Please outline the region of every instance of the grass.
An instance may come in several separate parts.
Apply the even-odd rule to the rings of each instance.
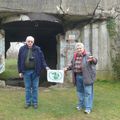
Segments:
[[[94,98],[94,105],[92,113],[88,115],[84,114],[84,111],[76,111],[75,107],[77,103],[76,91],[75,87],[70,87],[56,88],[58,87],[44,88],[44,89],[40,87],[39,96],[39,106],[37,110],[35,110],[31,107],[30,109],[24,109],[24,89],[16,89],[4,88],[0,88],[0,120],[119,120],[120,118],[120,82],[118,81],[109,81],[103,80],[105,81],[99,81],[95,82],[94,89],[95,93]],[[0,74],[0,79],[2,79],[6,80],[10,78],[18,77],[17,66],[16,68],[17,63],[17,59],[6,59],[6,70],[4,73]]]
[[[55,87],[47,88],[43,88],[45,89],[40,88],[39,95],[39,106],[37,110],[34,110],[31,106],[31,108],[27,110],[23,108],[24,104],[24,89],[16,90],[17,89],[0,88],[0,120],[119,120],[120,118],[120,82],[104,81],[97,81],[94,86],[95,86],[94,92],[95,90],[94,107],[92,113],[88,115],[84,114],[84,111],[78,111],[75,109],[76,103],[77,105],[77,100],[75,87],[59,88]]]
[[[17,59],[6,59],[5,62],[5,71],[1,74],[0,75],[0,79],[7,80],[10,78],[17,78],[18,76],[17,63]]]

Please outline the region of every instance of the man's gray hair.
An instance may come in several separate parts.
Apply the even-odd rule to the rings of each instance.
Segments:
[[[27,35],[26,40],[34,40],[34,37],[32,36],[28,36]]]

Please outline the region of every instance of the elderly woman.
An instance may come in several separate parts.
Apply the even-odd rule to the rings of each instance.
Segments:
[[[77,43],[75,48],[76,48],[73,58],[71,62],[71,65],[67,66],[69,67],[64,68],[65,71],[72,70],[73,76],[73,81],[76,86],[77,93],[78,99],[78,104],[76,108],[78,109],[76,110],[80,110],[84,108],[85,109],[85,113],[88,114],[90,113],[92,109],[93,99],[93,86],[96,75],[96,71],[95,66],[97,63],[97,59],[92,56],[89,55],[84,48],[84,47],[83,43]]]

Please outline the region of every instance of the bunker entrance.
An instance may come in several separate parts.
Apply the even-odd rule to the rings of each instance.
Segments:
[[[44,21],[39,20],[36,20],[32,21],[20,21],[10,22],[3,25],[3,29],[5,30],[5,51],[7,51],[10,46],[10,42],[24,42],[27,36],[33,36],[35,39],[35,44],[41,47],[42,52],[43,51],[46,61],[48,65],[51,69],[56,69],[57,61],[57,46],[56,35],[60,33],[63,33],[63,29],[62,24],[58,22]],[[40,77],[40,85],[43,86],[48,86],[55,83],[48,83],[47,80],[46,76],[46,72],[47,71],[43,70]],[[11,84],[15,83],[13,82],[14,80],[16,84],[20,85],[18,81],[17,83],[15,78],[13,81],[12,80],[9,80],[8,82],[12,81],[11,82]]]

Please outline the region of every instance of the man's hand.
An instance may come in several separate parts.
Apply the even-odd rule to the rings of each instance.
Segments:
[[[48,67],[46,67],[46,70],[50,70],[50,68]]]
[[[19,77],[22,78],[23,78],[23,74],[21,73],[19,73]]]
[[[89,56],[88,60],[86,61],[90,62],[93,61],[93,56]]]
[[[65,67],[64,69],[65,73],[67,71],[67,67]]]

